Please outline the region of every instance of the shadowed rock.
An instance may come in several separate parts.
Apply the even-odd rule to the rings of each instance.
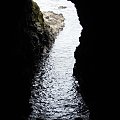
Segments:
[[[75,118],[75,120],[84,120],[81,118]]]
[[[29,91],[31,75],[31,71],[33,64],[33,54],[32,47],[30,43],[31,37],[23,31],[30,22],[31,24],[31,19],[30,15],[32,14],[32,4],[31,0],[21,0],[17,1],[13,0],[5,2],[7,1],[2,1],[2,5],[5,5],[5,12],[2,8],[1,29],[3,33],[1,36],[1,41],[4,49],[0,50],[3,51],[3,57],[0,58],[5,60],[2,61],[2,71],[3,73],[0,80],[6,82],[3,84],[4,88],[2,91],[4,93],[0,99],[4,99],[4,109],[1,110],[4,114],[3,119],[8,120],[25,120],[24,116],[29,113],[28,106]],[[109,41],[108,41],[111,36],[113,29],[111,30],[109,22],[112,18],[114,12],[108,10],[109,3],[103,9],[104,2],[101,1],[102,5],[98,1],[92,0],[71,0],[75,5],[77,9],[81,25],[83,26],[82,34],[80,40],[80,45],[77,49],[75,53],[76,62],[74,72],[81,86],[81,91],[84,98],[91,111],[92,120],[99,120],[97,119],[103,120],[105,116],[104,117],[103,111],[107,111],[104,106],[102,110],[99,113],[97,107],[99,108],[96,102],[98,98],[104,98],[103,93],[104,95],[103,86],[99,95],[98,89],[100,85],[97,84],[104,84],[106,80],[110,80],[109,79],[113,73],[111,71],[115,71],[111,67],[111,63],[115,63],[115,61],[107,62],[110,61],[116,51],[109,51],[113,50],[112,45],[108,45]],[[108,15],[108,12],[111,16],[106,21],[104,17]],[[110,59],[106,59],[109,53]],[[116,38],[113,37],[112,44]],[[106,70],[110,72],[108,75],[106,72]],[[105,25],[101,25],[101,21]],[[105,13],[106,9],[109,11]],[[41,37],[39,37],[40,42],[41,41]],[[105,101],[106,104],[109,101]],[[110,29],[106,28],[109,26]],[[109,49],[105,49],[108,47],[109,46]],[[108,82],[106,86],[107,87],[109,82]],[[106,31],[109,33],[107,35]],[[35,39],[39,40],[37,37]],[[105,40],[107,43],[105,45]],[[45,43],[45,40],[42,41]],[[112,111],[114,110],[109,109]],[[111,106],[111,104],[108,105]]]

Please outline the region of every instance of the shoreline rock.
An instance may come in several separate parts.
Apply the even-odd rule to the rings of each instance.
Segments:
[[[57,14],[52,11],[46,11],[48,12],[43,12],[43,16],[45,24],[46,29],[47,28],[49,32],[53,34],[54,38],[56,38],[56,36],[60,33],[58,32],[62,31],[64,26],[65,26],[64,21],[65,19],[62,14]]]
[[[42,13],[39,7],[36,2],[32,1],[32,16],[31,14],[32,22],[31,20],[29,25],[28,23],[28,25],[25,29],[25,31],[31,40],[31,45],[33,50],[33,54],[34,54],[36,61],[39,57],[40,59],[44,53],[45,54],[49,53],[50,50],[56,38],[56,37],[63,28],[64,26],[64,20],[65,20],[62,14],[57,14],[51,11],[43,12]]]

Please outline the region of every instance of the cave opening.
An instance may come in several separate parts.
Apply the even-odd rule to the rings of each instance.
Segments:
[[[79,20],[75,6],[72,2],[65,0],[34,0],[34,2],[36,2],[40,9],[43,15],[44,21],[45,22],[52,28],[52,32],[57,30],[57,34],[55,38],[55,41],[52,46],[49,52],[48,53],[46,49],[43,50],[43,56],[42,58],[36,66],[38,71],[34,73],[34,76],[32,82],[31,96],[29,101],[31,105],[32,110],[30,115],[29,116],[28,120],[40,119],[45,120],[53,120],[57,119],[64,120],[62,119],[70,120],[74,120],[78,119],[83,120],[88,120],[89,118],[89,111],[79,91],[80,87],[78,83],[78,82],[73,75],[73,70],[75,62],[74,53],[76,49],[76,48],[79,44],[79,38],[81,33],[82,27]],[[61,21],[57,21],[60,19],[64,19],[62,20],[62,24],[61,26]],[[46,59],[46,53],[48,57]]]
[[[2,111],[5,113],[3,119],[22,120],[27,120],[23,117],[28,115],[29,110],[29,95],[31,95],[30,91],[31,81],[31,76],[33,71],[34,56],[33,52],[31,48],[31,40],[35,40],[32,45],[42,48],[39,50],[34,48],[36,52],[42,51],[44,47],[49,47],[47,43],[51,43],[52,42],[42,38],[44,35],[48,37],[43,31],[40,26],[37,30],[36,26],[40,24],[37,23],[35,27],[33,21],[31,20],[32,6],[32,0],[21,0],[19,1],[13,0],[11,1],[7,1],[3,1],[5,6],[5,10],[6,11],[2,10],[3,16],[1,20],[3,25],[1,29],[6,34],[2,34],[4,40],[2,40],[4,48],[2,51],[4,56],[1,59],[5,58],[2,62],[3,66],[2,66],[4,74],[3,77],[5,84],[1,84],[5,87],[1,90],[4,92],[4,98],[2,95],[5,104],[3,106],[4,110]],[[103,25],[99,24],[102,22],[106,27],[106,20],[104,23],[104,18],[106,15],[106,11],[104,14],[104,10],[106,10],[106,7],[103,9],[101,4],[93,0],[92,1],[80,0],[71,0],[75,5],[77,9],[80,21],[83,28],[80,39],[80,45],[75,52],[76,64],[76,71],[75,71],[78,76],[82,75],[84,79],[78,82],[82,82],[80,89],[83,94],[90,111],[91,115],[95,118],[92,119],[98,120],[97,119],[99,113],[99,119],[103,119],[103,111],[107,110],[103,108],[107,106],[97,106],[98,98],[104,99],[103,90],[99,93],[97,90],[101,91],[102,86],[107,77],[105,68],[106,64],[104,60],[106,55],[104,42],[108,36],[104,37],[105,34],[101,33],[106,33],[106,29],[103,29]],[[59,9],[63,10],[68,9],[64,6],[60,6]],[[102,111],[98,112],[99,107],[102,108]],[[64,34],[62,30],[58,35]],[[102,75],[101,69],[105,72]],[[7,13],[11,16],[9,18]],[[40,19],[42,24],[44,22]],[[41,30],[41,33],[37,32]],[[69,36],[71,34],[68,34],[68,38]],[[34,119],[39,119],[38,117]],[[101,104],[101,100],[99,103]],[[55,1],[61,1],[57,0]],[[106,77],[103,76],[106,75]],[[73,71],[73,66],[72,69]]]

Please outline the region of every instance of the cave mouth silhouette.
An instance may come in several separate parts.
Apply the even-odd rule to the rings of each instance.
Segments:
[[[1,38],[4,38],[3,43],[4,49],[0,50],[4,53],[3,54],[4,57],[1,58],[3,63],[2,70],[3,70],[4,80],[5,84],[2,84],[6,90],[1,90],[5,92],[4,96],[5,98],[5,104],[7,109],[4,111],[5,115],[6,116],[2,117],[8,117],[8,119],[16,120],[20,120],[21,116],[23,117],[24,112],[28,112],[28,108],[25,106],[28,106],[28,101],[27,101],[29,92],[30,80],[29,75],[31,75],[31,65],[33,62],[33,55],[31,51],[29,43],[30,39],[27,35],[23,32],[26,25],[26,19],[29,14],[31,14],[31,0],[21,0],[19,1],[14,0],[10,1],[7,1],[7,5],[5,0],[4,3],[6,11],[2,10],[3,15],[1,24],[5,24],[1,27],[3,33]],[[109,44],[108,34],[107,36],[106,33],[107,29],[108,31],[107,23],[109,27],[109,23],[106,21],[104,22],[104,17],[106,17],[106,12],[104,14],[104,10],[106,11],[106,7],[102,8],[101,6],[105,5],[102,1],[98,3],[96,1],[92,0],[86,1],[88,0],[71,0],[76,6],[78,13],[79,18],[82,25],[84,29],[83,28],[82,34],[80,40],[80,47],[78,47],[75,53],[76,63],[76,67],[77,67],[76,71],[79,76],[79,72],[83,73],[83,71],[88,71],[92,69],[93,72],[84,78],[88,79],[89,77],[89,81],[84,81],[87,85],[88,89],[85,89],[85,93],[87,91],[89,95],[89,100],[89,105],[91,101],[91,109],[94,108],[94,101],[96,101],[96,98],[91,99],[90,97],[93,96],[94,97],[93,93],[96,93],[99,97],[97,98],[104,98],[103,94],[98,95],[97,90],[97,83],[100,83],[100,85],[103,85],[106,80],[107,77],[112,77],[107,74],[106,76],[106,73],[107,69],[110,73],[111,69],[110,66],[107,68],[106,63],[108,63],[103,61],[106,57],[106,53],[109,53],[107,48],[107,52],[103,52],[106,51],[106,46],[109,46],[104,44],[104,43],[107,39]],[[11,95],[9,101],[8,98],[7,94]],[[93,92],[91,94],[89,90],[92,88]],[[101,68],[104,72],[104,74],[101,74]],[[8,13],[10,13],[10,17],[8,19]],[[92,48],[95,53],[93,56]],[[103,120],[103,115],[99,114],[102,118]],[[96,112],[96,108],[92,111]],[[108,33],[110,32],[111,34],[111,28]],[[112,19],[109,17],[111,19],[107,19],[108,21]],[[98,56],[99,60],[96,60]],[[110,59],[107,58],[108,62]],[[109,14],[109,8],[108,10],[107,8],[108,12]],[[100,23],[105,23],[103,25]],[[103,68],[106,66],[106,69]],[[109,7],[111,6],[106,5],[107,6]],[[92,45],[94,44],[96,47]],[[27,48],[27,52],[25,51]],[[5,114],[9,114],[10,111],[10,115]],[[100,4],[102,5],[97,5]],[[102,64],[101,62],[102,59]],[[24,77],[23,75],[24,72]],[[106,77],[103,76],[105,75]]]
[[[66,7],[62,7],[61,9],[61,5],[55,5],[55,9],[53,6],[53,12],[60,11],[63,15],[65,18],[65,26],[56,39],[51,50],[48,54],[50,55],[45,60],[43,57],[43,61],[38,64],[38,72],[36,72],[34,77],[33,80],[30,100],[32,111],[29,117],[29,120],[40,118],[49,120],[50,119],[69,119],[73,120],[79,117],[79,118],[88,120],[89,112],[89,111],[82,98],[80,93],[78,82],[73,76],[73,69],[75,61],[74,57],[74,53],[76,48],[79,44],[79,40],[80,34],[82,28],[80,25],[79,18],[78,20],[77,12],[73,4],[69,2],[69,5],[65,4]],[[45,2],[43,5],[45,5],[43,8],[46,7]],[[49,9],[48,7],[47,10]]]

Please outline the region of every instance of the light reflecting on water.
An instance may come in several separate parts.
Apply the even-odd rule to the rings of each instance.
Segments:
[[[64,0],[60,0],[63,2],[61,2],[57,0],[35,0],[38,4],[42,10],[46,11],[51,10],[55,12],[56,13],[62,13],[65,18],[65,26],[55,41],[53,47],[48,55],[48,57],[43,57],[43,60],[37,65],[38,71],[35,75],[33,81],[33,88],[31,92],[31,96],[30,103],[32,104],[32,108],[33,110],[29,118],[29,120],[37,120],[35,119],[40,118],[43,120],[75,120],[75,118],[80,117],[84,119],[82,120],[89,120],[89,112],[81,97],[80,93],[78,92],[79,86],[77,82],[73,76],[72,77],[73,71],[73,69],[75,61],[74,56],[74,52],[79,43],[79,38],[82,28],[80,25],[75,7],[74,6],[70,1]],[[60,5],[68,7],[64,9],[59,9]],[[46,8],[45,9],[47,3],[49,3],[48,7]]]

